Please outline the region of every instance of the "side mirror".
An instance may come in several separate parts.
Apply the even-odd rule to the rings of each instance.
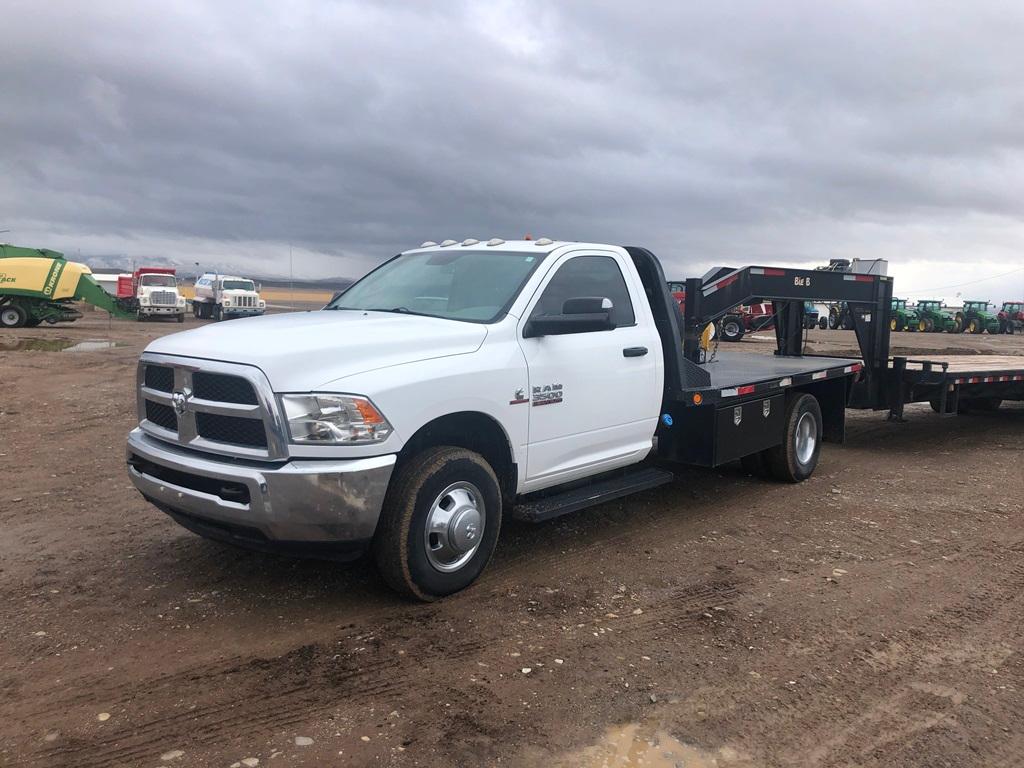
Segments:
[[[523,334],[524,338],[533,338],[551,335],[562,335],[613,330],[616,326],[611,319],[612,301],[604,297],[577,297],[568,299],[563,304],[562,313],[557,315],[538,315],[529,319],[525,325]]]

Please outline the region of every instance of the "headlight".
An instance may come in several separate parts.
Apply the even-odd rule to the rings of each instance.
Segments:
[[[223,305],[226,306],[231,306],[231,300],[227,298],[226,298],[224,299],[223,300]]]
[[[177,300],[177,305],[180,306],[184,306],[186,303],[186,298],[182,297],[179,296]]]
[[[367,398],[355,396],[317,393],[313,394],[285,394],[281,398],[292,442],[320,444],[362,444],[383,442],[392,432],[392,426]]]
[[[148,295],[142,295],[139,300],[141,305],[148,305],[150,301],[150,299]]]
[[[263,300],[260,300],[259,303],[259,308],[265,308],[266,304],[267,303]]]

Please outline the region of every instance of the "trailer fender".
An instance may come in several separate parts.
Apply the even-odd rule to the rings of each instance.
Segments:
[[[845,443],[845,427],[846,409],[849,397],[850,378],[834,378],[815,382],[792,388],[790,396],[796,396],[795,393],[809,393],[817,399],[821,411],[822,421],[822,441],[840,444]]]

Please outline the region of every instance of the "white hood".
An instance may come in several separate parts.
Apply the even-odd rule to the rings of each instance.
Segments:
[[[265,372],[275,392],[312,391],[335,380],[385,367],[454,355],[471,353],[480,347],[487,334],[485,325],[427,317],[353,310],[324,310],[318,311],[270,315],[229,321],[159,338],[146,347],[147,352],[253,365]]]

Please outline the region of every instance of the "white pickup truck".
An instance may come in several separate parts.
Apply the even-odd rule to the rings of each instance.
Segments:
[[[145,351],[138,366],[139,426],[128,436],[127,457],[131,479],[144,497],[194,533],[247,546],[343,558],[371,550],[385,581],[404,595],[429,600],[461,590],[479,577],[494,551],[504,515],[538,521],[669,482],[671,462],[713,466],[741,459],[749,471],[796,483],[814,472],[823,439],[842,440],[849,390],[862,368],[860,360],[800,356],[803,301],[832,295],[888,307],[891,278],[843,283],[843,276],[803,271],[753,267],[722,271],[690,282],[684,318],[668,290],[660,262],[645,248],[539,240],[482,241],[431,243],[396,256],[362,278],[322,310],[265,316],[242,324],[210,326],[156,339]],[[780,296],[777,355],[708,350],[708,323],[751,296]]]

